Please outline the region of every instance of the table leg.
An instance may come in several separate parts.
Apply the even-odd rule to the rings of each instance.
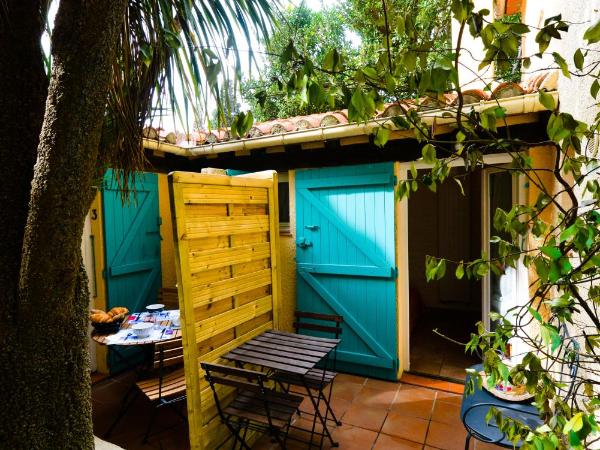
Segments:
[[[124,397],[122,401],[120,410],[116,418],[112,423],[107,431],[103,436],[103,438],[108,439],[118,424],[122,419],[128,411],[135,401],[139,392],[136,385],[134,383]],[[132,393],[134,394],[130,401],[127,401],[129,397]]]

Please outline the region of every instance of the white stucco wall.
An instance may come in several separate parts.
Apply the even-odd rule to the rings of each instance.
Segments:
[[[464,31],[461,41],[461,49],[459,71],[459,81],[463,90],[473,88],[477,88],[481,89],[485,83],[491,82],[493,78],[493,67],[491,65],[480,71],[478,67],[485,54],[481,40],[472,37],[467,26]],[[485,8],[493,12],[493,0],[474,0],[475,8],[475,12]],[[453,47],[456,48],[460,27],[458,21],[452,20],[452,39]]]
[[[547,52],[555,51],[561,54],[569,64],[574,71],[573,55],[578,48],[589,48],[600,51],[600,45],[596,44],[589,46],[583,39],[583,35],[586,29],[600,18],[600,2],[592,0],[576,0],[572,2],[567,2],[563,0],[527,0],[524,18],[524,23],[537,27],[543,26],[544,20],[562,13],[563,20],[573,23],[567,34],[563,33],[562,40],[553,40]],[[576,119],[588,122],[592,121],[598,111],[589,92],[593,79],[589,77],[572,77],[568,79],[560,74],[558,85],[561,110],[572,114]],[[531,58],[531,67],[525,71],[527,77],[550,67],[555,67],[552,57],[548,55],[542,59],[535,57]],[[524,55],[532,55],[539,51],[538,45],[535,41],[536,30],[532,29],[523,45]],[[598,59],[598,53],[591,53],[588,57],[587,62]]]

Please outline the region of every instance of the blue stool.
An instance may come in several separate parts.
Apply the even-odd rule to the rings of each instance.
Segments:
[[[513,418],[533,428],[542,425],[542,421],[539,417],[537,410],[529,401],[521,403],[506,401],[496,397],[486,390],[482,388],[474,392],[470,395],[464,394],[461,407],[461,419],[467,431],[467,435],[465,443],[465,450],[468,450],[471,438],[472,437],[484,442],[493,444],[507,448],[514,448],[513,443],[507,439],[505,433],[500,430],[492,417],[489,423],[486,422],[486,416],[491,407],[498,409],[504,416]],[[483,364],[478,364],[470,368],[478,372],[483,370]]]

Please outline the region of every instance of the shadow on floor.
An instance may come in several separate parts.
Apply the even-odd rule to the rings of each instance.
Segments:
[[[423,380],[423,385],[440,386],[432,389],[403,382],[390,382],[344,374],[340,374],[335,382],[332,398],[333,408],[343,424],[337,427],[332,424],[332,433],[341,450],[387,450],[422,449],[463,450],[466,434],[460,419],[460,409],[461,395],[449,391],[449,383],[442,384]],[[150,404],[140,396],[108,440],[126,449],[139,450],[159,449],[170,450],[189,450],[188,431],[185,425],[177,424],[178,417],[169,410],[163,411],[157,423],[162,427],[176,426],[151,438],[149,444],[142,444],[142,438],[151,414]],[[94,432],[101,437],[117,413],[123,396],[133,383],[134,374],[130,372],[114,378],[103,380],[93,386],[93,404]],[[254,445],[253,450],[269,450],[279,448],[264,436]],[[498,447],[472,441],[470,450],[492,450]],[[304,415],[296,419],[295,424],[305,428],[310,428],[309,416]],[[288,450],[306,449],[307,445],[289,441]],[[297,436],[306,440],[307,433],[300,431],[292,431]],[[308,412],[312,408],[306,400],[300,409]],[[405,379],[417,383],[419,377],[411,376]],[[461,385],[456,385],[454,390],[460,391]],[[222,448],[231,448],[229,443]]]
[[[168,408],[162,408],[159,412],[147,443],[143,443],[143,438],[151,418],[153,406],[144,396],[138,395],[127,413],[114,429],[110,437],[105,439],[104,435],[119,412],[122,400],[128,391],[133,385],[135,378],[135,373],[130,371],[111,378],[103,379],[92,386],[92,399],[94,434],[127,450],[149,450],[153,449],[176,450],[188,450],[189,446],[188,428],[175,413]]]

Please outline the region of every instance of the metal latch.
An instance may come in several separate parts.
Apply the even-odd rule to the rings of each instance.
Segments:
[[[305,249],[312,246],[313,245],[312,242],[308,241],[307,240],[306,238],[302,237],[300,237],[297,242],[297,246],[300,248]]]

